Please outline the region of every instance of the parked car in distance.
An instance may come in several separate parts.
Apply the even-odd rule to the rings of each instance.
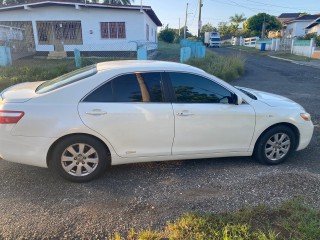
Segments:
[[[292,152],[306,148],[310,141],[313,133],[313,126],[310,115],[298,104],[284,97],[255,90],[233,86],[197,68],[182,64],[157,61],[115,61],[102,63],[82,68],[49,81],[24,83],[12,86],[1,93],[0,102],[0,158],[9,161],[41,167],[48,167],[70,181],[83,182],[96,178],[112,165],[140,162],[206,158],[241,156],[252,156],[264,164],[277,164],[286,160]]]

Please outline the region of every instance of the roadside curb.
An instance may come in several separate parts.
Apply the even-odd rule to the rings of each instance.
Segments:
[[[268,57],[276,59],[285,61],[290,62],[294,64],[299,65],[311,67],[315,68],[320,69],[320,64],[319,66],[313,65],[309,63],[301,62],[288,59],[274,56],[270,55],[267,55]]]

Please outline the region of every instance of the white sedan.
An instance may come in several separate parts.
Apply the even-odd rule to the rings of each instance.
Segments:
[[[101,63],[80,69],[49,81],[24,83],[13,86],[3,91],[0,98],[0,159],[41,167],[48,167],[70,181],[81,182],[89,181],[104,172],[109,166],[137,162],[240,156],[253,156],[259,161],[266,164],[278,164],[287,159],[292,152],[306,148],[312,138],[313,126],[309,114],[298,104],[284,97],[268,93],[233,86],[197,68],[182,64],[156,61],[116,61]]]

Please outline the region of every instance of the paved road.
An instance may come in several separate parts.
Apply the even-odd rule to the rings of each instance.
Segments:
[[[286,163],[278,166],[268,166],[260,165],[250,158],[233,158],[181,161],[114,166],[101,179],[85,184],[72,184],[52,175],[48,170],[1,161],[0,166],[0,238],[72,238],[103,238],[115,231],[124,231],[130,228],[153,227],[163,226],[167,220],[172,220],[187,211],[212,212],[232,211],[248,205],[252,206],[263,203],[273,206],[293,197],[302,195],[307,203],[315,207],[320,207],[320,165],[319,161],[320,139],[320,130],[316,128],[315,135],[308,149],[297,153]],[[241,85],[284,95],[302,104],[312,114],[316,124],[320,124],[320,70],[296,65],[262,56],[244,54],[247,64],[245,75],[232,84]],[[221,54],[235,54],[229,49],[214,49]]]

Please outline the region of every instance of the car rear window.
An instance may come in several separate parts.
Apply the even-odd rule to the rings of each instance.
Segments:
[[[71,72],[63,75],[51,80],[49,80],[43,83],[36,89],[36,93],[40,93],[38,94],[49,92],[67,85],[78,81],[96,74],[97,70],[96,65],[91,65],[86,67],[85,67]]]

